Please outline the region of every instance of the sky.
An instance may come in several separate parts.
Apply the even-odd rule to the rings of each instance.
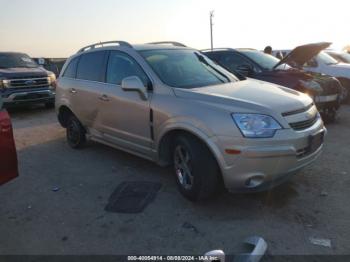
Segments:
[[[263,49],[267,44],[277,49],[292,48],[298,45],[314,42],[325,41],[334,42],[333,48],[338,49],[350,44],[349,5],[346,0],[243,0],[142,0],[0,0],[0,51],[21,51],[35,57],[68,57],[84,46],[101,41],[122,40],[135,44],[157,41],[171,40],[181,42],[193,48],[201,49],[210,47],[209,12],[215,10],[213,33],[214,37],[214,47],[248,47]]]

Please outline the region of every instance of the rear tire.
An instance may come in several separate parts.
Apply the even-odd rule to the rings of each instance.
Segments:
[[[203,143],[194,137],[181,135],[183,136],[176,137],[173,149],[173,155],[174,171],[177,184],[179,190],[184,197],[191,201],[195,201],[208,199],[214,196],[221,188],[221,174],[217,163],[211,152],[209,150]]]
[[[86,141],[86,132],[84,128],[80,122],[74,115],[70,116],[67,122],[66,133],[67,141],[70,147],[74,149],[79,149],[83,147],[85,145]]]

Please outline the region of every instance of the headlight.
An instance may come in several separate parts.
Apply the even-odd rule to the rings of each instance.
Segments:
[[[236,124],[242,133],[244,137],[251,138],[270,138],[275,135],[276,131],[282,129],[281,125],[273,118],[271,116],[258,114],[244,114],[236,113],[232,115],[233,119]]]
[[[10,81],[5,79],[0,79],[0,89],[7,88],[9,87]]]
[[[52,73],[48,75],[49,85],[51,85],[55,90],[56,86],[56,78],[55,74]]]

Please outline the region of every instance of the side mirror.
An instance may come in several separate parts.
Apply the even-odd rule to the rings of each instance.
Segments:
[[[244,76],[249,76],[253,71],[253,70],[252,66],[251,66],[247,64],[243,65],[241,65],[237,66],[236,71]]]
[[[140,95],[143,100],[147,100],[148,98],[147,88],[144,85],[140,78],[136,76],[129,76],[131,77],[127,77],[122,80],[121,86],[124,91],[135,91],[139,92]]]

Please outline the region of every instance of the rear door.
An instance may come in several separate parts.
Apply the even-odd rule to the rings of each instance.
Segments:
[[[106,63],[108,56],[108,52],[104,51],[95,51],[84,54],[81,56],[77,65],[76,77],[70,91],[71,95],[71,107],[73,111],[78,118],[85,126],[95,128],[97,124],[97,120],[99,112],[98,108],[99,100],[101,96],[101,90],[105,84],[104,83]]]
[[[13,136],[13,132],[9,114],[2,107],[3,104],[0,96],[0,185],[1,185],[13,179],[18,176],[18,171],[17,156],[16,149]]]

